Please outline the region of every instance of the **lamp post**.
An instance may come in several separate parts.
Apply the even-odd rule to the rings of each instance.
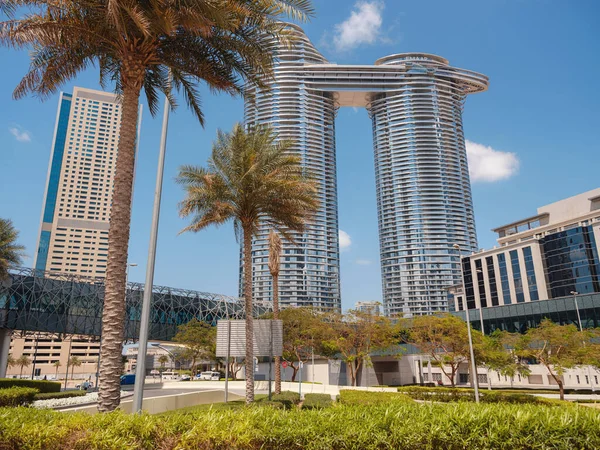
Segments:
[[[570,294],[573,295],[573,298],[579,325],[579,329],[583,334],[583,330],[582,323],[580,313],[578,305],[577,295],[580,294],[576,291],[571,291]],[[593,382],[592,379],[591,369],[589,363],[587,366],[588,376],[590,384],[592,391],[593,394],[595,394],[595,387]],[[584,339],[583,345],[585,346],[585,341]]]
[[[132,410],[135,414],[142,410],[143,390],[145,378],[145,364],[146,360],[145,355],[148,341],[150,314],[150,310],[152,294],[158,230],[163,179],[170,104],[168,97],[165,96],[162,129],[156,180],[152,221],[147,263],[146,268],[146,276],[143,296],[138,346],[138,362],[136,368],[136,372]],[[139,353],[142,348],[144,352],[144,356],[139,359]],[[169,73],[169,78],[171,81],[171,76]]]
[[[471,370],[473,381],[474,390],[475,398],[476,403],[479,403],[479,392],[477,372],[474,353],[471,329],[471,325],[470,321],[469,310],[467,309],[466,296],[466,290],[464,281],[464,277],[462,275],[462,257],[460,251],[460,247],[457,243],[452,246],[458,251],[459,257],[459,261],[461,273],[461,279],[463,295],[463,309],[465,310],[468,335],[469,348],[471,364]]]

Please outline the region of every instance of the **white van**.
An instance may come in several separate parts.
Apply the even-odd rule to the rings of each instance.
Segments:
[[[198,378],[201,380],[206,380],[219,381],[220,377],[220,372],[214,371],[207,371],[205,372],[201,372],[200,376]]]
[[[171,371],[164,371],[166,372],[162,372],[162,378],[165,379],[170,380],[177,379],[178,377],[178,373]]]

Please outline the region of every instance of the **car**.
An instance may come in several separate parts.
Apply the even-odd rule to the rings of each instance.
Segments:
[[[191,380],[191,376],[189,375],[182,375],[180,381],[189,381]]]
[[[217,381],[219,380],[221,376],[220,372],[216,371],[208,371],[200,373],[199,378],[201,380],[208,380]]]
[[[135,383],[135,374],[124,374],[126,375],[122,375],[120,379],[120,384],[123,385],[134,385]]]

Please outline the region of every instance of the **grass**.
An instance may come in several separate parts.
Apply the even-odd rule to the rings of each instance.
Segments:
[[[541,405],[484,404],[460,403],[437,404],[394,401],[367,405],[347,405],[338,403],[324,409],[298,409],[285,410],[261,406],[259,400],[256,405],[245,407],[242,402],[234,402],[226,407],[200,407],[159,415],[128,415],[121,412],[91,416],[81,413],[63,413],[27,408],[0,408],[0,449],[55,450],[96,449],[158,449],[162,450],[211,449],[257,449],[270,450],[286,448],[311,450],[342,449],[378,450],[383,449],[430,449],[461,450],[466,448],[475,450],[490,449],[512,450],[555,449],[600,449],[600,411],[576,405],[553,408]]]

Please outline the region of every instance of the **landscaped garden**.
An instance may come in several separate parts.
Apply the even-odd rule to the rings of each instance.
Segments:
[[[566,402],[554,402],[550,405],[539,404],[473,403],[468,400],[442,403],[415,401],[406,394],[356,391],[341,391],[339,401],[329,401],[322,395],[307,395],[301,404],[297,393],[284,392],[269,402],[265,397],[257,397],[255,405],[247,406],[242,402],[190,408],[154,416],[146,414],[130,415],[119,412],[96,415],[65,413],[21,407],[0,409],[0,449],[185,449],[466,449],[600,449],[600,411]]]

